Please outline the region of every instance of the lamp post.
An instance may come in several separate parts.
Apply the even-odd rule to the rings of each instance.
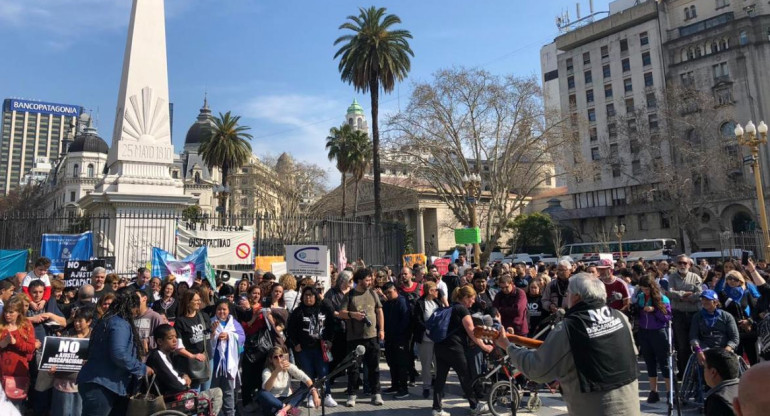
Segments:
[[[469,175],[463,175],[462,182],[463,186],[467,193],[466,200],[469,206],[470,220],[470,227],[473,228],[478,227],[476,209],[478,202],[477,196],[480,196],[481,184],[481,176],[477,173],[472,173]],[[474,243],[474,263],[480,266],[480,243]]]
[[[618,238],[619,246],[619,261],[624,259],[623,258],[622,238],[626,231],[626,228],[624,224],[615,224],[613,227],[613,231],[617,237]]]
[[[768,223],[763,192],[759,156],[759,146],[767,143],[767,137],[768,127],[763,120],[757,127],[750,120],[744,129],[740,124],[737,125],[734,132],[739,144],[743,146],[747,146],[751,151],[752,163],[752,167],[754,171],[756,191],[763,238],[763,255],[764,259],[770,258],[770,239],[768,233]]]

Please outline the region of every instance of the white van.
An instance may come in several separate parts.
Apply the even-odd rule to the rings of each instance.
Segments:
[[[744,250],[738,249],[726,249],[721,252],[717,251],[700,252],[692,253],[690,256],[694,264],[698,264],[701,259],[705,259],[711,264],[715,264],[715,263],[724,259],[732,258],[741,259]],[[753,251],[748,251],[750,258],[753,258]]]

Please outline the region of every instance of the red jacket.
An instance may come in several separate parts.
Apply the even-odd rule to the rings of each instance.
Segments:
[[[12,345],[10,344],[4,348],[0,349],[0,372],[4,376],[12,376],[29,377],[29,361],[28,357],[35,351],[35,337],[32,325],[31,324],[10,333],[16,339],[16,343]],[[4,337],[9,332],[4,329],[0,337]]]
[[[501,322],[504,328],[512,327],[516,335],[526,335],[529,331],[527,319],[527,298],[525,292],[519,288],[513,287],[511,293],[507,295],[500,291],[497,293],[493,302],[493,306],[498,309],[501,316]]]

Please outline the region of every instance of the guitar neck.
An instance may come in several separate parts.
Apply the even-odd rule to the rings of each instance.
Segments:
[[[507,334],[506,336],[508,340],[512,343],[523,346],[529,348],[536,348],[540,347],[544,341],[531,338],[521,336],[517,335]]]

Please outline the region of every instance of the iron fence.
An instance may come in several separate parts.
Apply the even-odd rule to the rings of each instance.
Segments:
[[[205,216],[193,218],[153,213],[129,212],[112,215],[74,215],[59,217],[44,216],[38,213],[28,213],[0,216],[0,249],[29,249],[31,261],[39,257],[43,234],[74,234],[93,231],[94,255],[98,257],[112,257],[125,259],[126,270],[117,271],[126,273],[146,265],[151,259],[152,246],[174,253],[176,249],[175,228],[186,222],[211,225],[223,225],[253,227],[255,256],[284,255],[284,245],[298,245],[315,244],[328,246],[331,252],[332,261],[336,262],[339,244],[345,244],[347,258],[352,260],[363,258],[369,265],[398,265],[404,250],[406,230],[404,224],[392,223],[382,223],[378,229],[371,221],[339,218],[244,216],[232,216],[225,218]],[[126,243],[116,248],[110,236],[120,235]],[[243,266],[216,265],[233,269],[243,269]]]

